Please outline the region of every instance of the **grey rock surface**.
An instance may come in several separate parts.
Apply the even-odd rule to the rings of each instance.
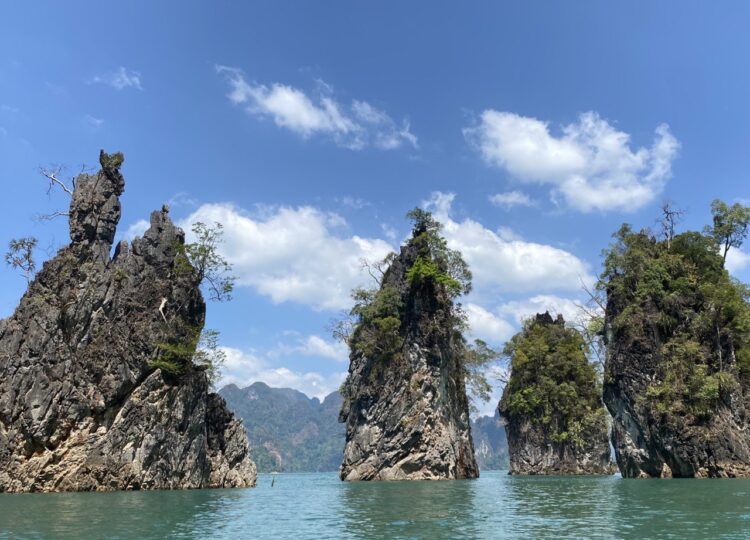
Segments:
[[[0,492],[242,487],[255,485],[255,471],[242,424],[231,416],[220,397],[211,393],[205,372],[195,368],[177,379],[149,366],[161,343],[178,343],[187,337],[189,329],[202,329],[206,307],[192,271],[178,271],[176,247],[184,242],[184,233],[171,222],[166,209],[151,214],[151,225],[142,238],[118,244],[113,257],[109,256],[121,212],[119,198],[124,189],[124,179],[117,169],[107,168],[94,175],[79,175],[70,207],[70,244],[43,265],[12,316],[0,322]]]

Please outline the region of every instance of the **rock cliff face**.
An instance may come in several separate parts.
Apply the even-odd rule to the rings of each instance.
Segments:
[[[429,278],[426,270],[419,276],[414,269],[430,266],[423,239],[429,232],[417,225],[412,238],[389,263],[380,283],[380,289],[363,309],[368,314],[361,319],[354,335],[348,378],[343,388],[343,403],[340,418],[346,425],[346,442],[340,475],[343,480],[403,480],[475,478],[479,475],[470,430],[469,408],[460,356],[464,343],[460,333],[456,333],[453,306],[438,278]]]
[[[511,357],[511,373],[499,406],[499,411],[505,422],[510,459],[509,473],[521,475],[588,475],[613,474],[614,468],[610,459],[606,415],[600,396],[600,389],[595,370],[586,359],[584,342],[578,331],[566,327],[561,314],[554,320],[547,312],[527,322],[521,332],[513,338],[505,350]]]
[[[604,380],[604,400],[613,418],[612,441],[620,471],[624,477],[750,477],[750,428],[747,367],[748,349],[747,324],[748,310],[746,302],[721,265],[721,259],[698,233],[688,233],[675,237],[670,246],[645,234],[624,230],[608,256],[604,278],[607,293],[606,322],[607,351]],[[659,275],[658,282],[648,280]]]
[[[210,392],[205,372],[192,368],[178,379],[150,366],[162,343],[177,343],[187,338],[189,329],[202,329],[206,307],[192,271],[177,271],[177,247],[184,242],[184,233],[172,224],[165,209],[152,213],[150,229],[130,245],[120,242],[112,259],[110,253],[121,211],[119,197],[124,189],[124,180],[116,166],[102,160],[103,170],[95,175],[79,175],[70,206],[70,244],[44,265],[10,318],[0,321],[0,492],[112,490],[121,489],[162,489],[253,486],[256,480],[243,427],[227,410],[222,399]]]
[[[508,446],[504,425],[497,411],[494,416],[482,416],[472,421],[472,436],[474,443],[476,460],[480,471],[491,470],[506,470],[509,465]]]

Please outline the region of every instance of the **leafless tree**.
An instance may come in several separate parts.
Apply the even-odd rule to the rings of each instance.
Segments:
[[[667,241],[667,246],[669,250],[671,247],[671,242],[674,237],[676,225],[681,221],[685,213],[683,210],[675,207],[671,201],[664,201],[661,206],[662,216],[657,222],[660,225],[663,235]]]

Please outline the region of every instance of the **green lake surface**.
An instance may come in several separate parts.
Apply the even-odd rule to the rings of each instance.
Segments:
[[[503,472],[490,471],[473,481],[361,483],[342,483],[335,473],[315,474],[279,474],[272,488],[270,475],[260,475],[256,489],[135,492],[0,495],[0,538],[73,538],[77,539],[194,538],[324,539],[329,538],[493,538],[539,539],[544,538],[668,538],[681,539],[750,538],[750,480],[624,480],[618,477],[510,477]]]

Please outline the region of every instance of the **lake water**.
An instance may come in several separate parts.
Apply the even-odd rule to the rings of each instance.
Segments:
[[[624,480],[618,477],[588,478],[509,477],[503,472],[484,472],[479,480],[440,482],[341,483],[335,474],[279,474],[272,488],[270,475],[260,475],[257,489],[143,492],[0,495],[0,538],[117,538],[270,538],[277,540],[296,538],[494,538],[672,538],[676,539],[721,538],[750,538],[750,480]]]

